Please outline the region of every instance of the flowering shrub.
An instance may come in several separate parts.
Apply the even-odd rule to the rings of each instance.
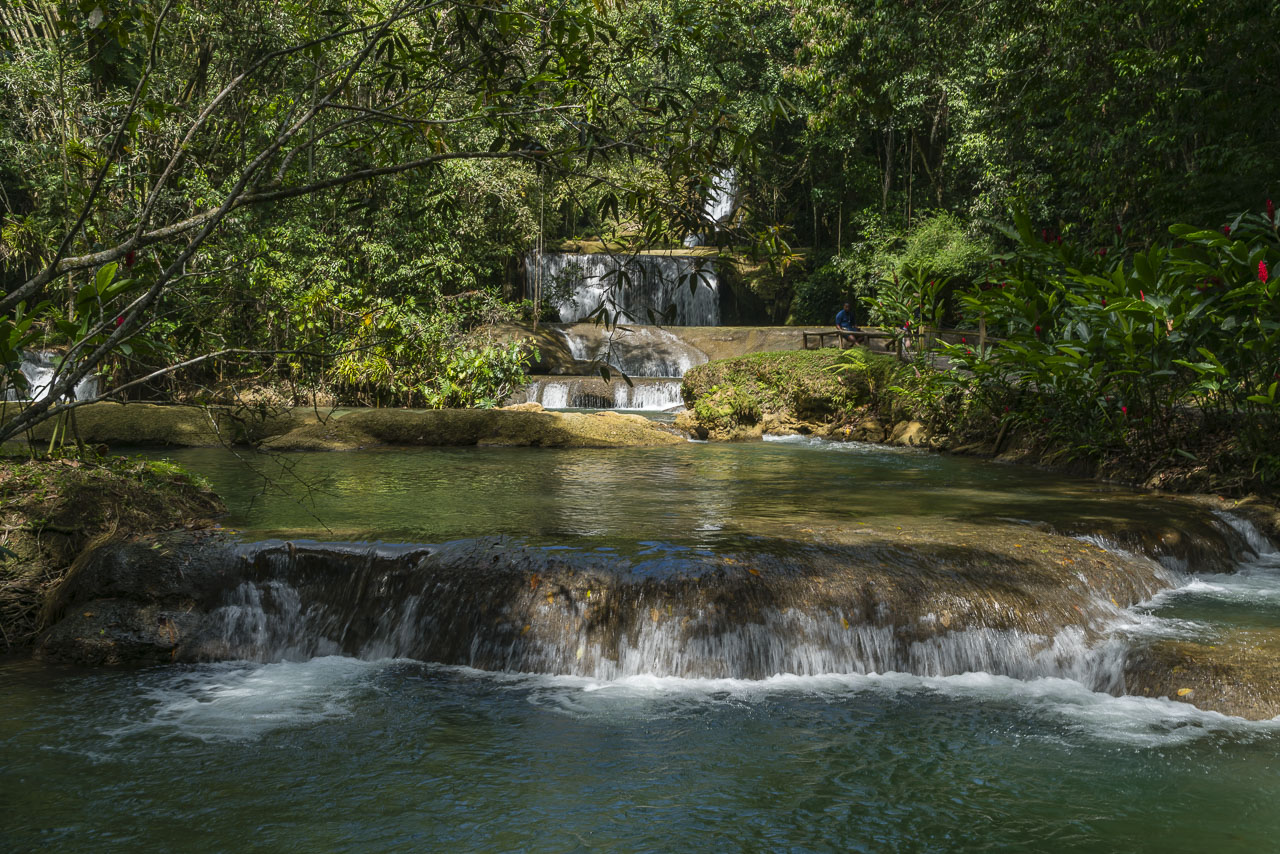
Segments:
[[[1229,425],[1252,458],[1255,475],[1280,476],[1280,458],[1268,450],[1280,422],[1280,285],[1268,273],[1280,260],[1280,239],[1273,207],[1265,213],[1243,214],[1219,230],[1175,224],[1170,230],[1175,242],[1126,255],[1118,240],[1109,253],[1034,231],[1025,213],[1015,213],[1014,251],[996,258],[994,280],[961,297],[970,323],[985,317],[990,335],[1000,340],[979,352],[969,344],[943,346],[953,364],[972,372],[975,398],[997,413],[1010,406],[1011,417],[1032,421],[1086,453],[1124,445],[1168,451],[1171,437],[1203,424]]]

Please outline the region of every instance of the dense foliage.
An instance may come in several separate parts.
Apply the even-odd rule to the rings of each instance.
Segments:
[[[961,298],[989,280],[985,260],[1013,250],[1003,292],[1042,312],[1055,336],[1071,325],[1072,356],[1044,337],[1020,344],[1012,309],[985,290],[983,310],[1021,348],[974,366],[983,389],[1069,386],[1082,404],[1049,418],[1117,437],[1115,411],[1096,408],[1098,393],[1151,419],[1151,436],[1168,428],[1155,404],[1264,416],[1264,339],[1231,355],[1192,324],[1244,322],[1261,296],[1224,289],[1197,315],[1183,296],[1196,266],[1221,268],[1229,250],[1189,231],[1169,245],[1167,223],[1228,221],[1228,213],[1280,195],[1280,113],[1264,108],[1280,96],[1280,43],[1263,37],[1280,12],[1277,1],[1174,4],[1061,0],[889,3],[873,0],[642,0],[553,4],[403,0],[323,4],[212,0],[18,0],[0,5],[0,351],[14,385],[20,350],[52,347],[68,355],[62,388],[95,371],[116,396],[228,391],[252,380],[302,398],[385,405],[492,405],[523,377],[522,355],[491,328],[521,313],[527,253],[565,238],[597,237],[629,245],[672,245],[693,233],[756,255],[753,265],[787,269],[787,277],[753,276],[748,285],[774,318],[826,323],[845,299],[866,305],[860,322],[959,322],[978,308]],[[1134,280],[1149,265],[1176,331],[1199,342],[1179,349],[1153,331],[1154,368],[1131,382],[1110,351],[1146,353],[1136,309],[1091,315],[1071,301],[1103,294],[1092,278]],[[1064,245],[1033,247],[992,227],[1014,198]],[[727,168],[736,174],[738,213],[717,230],[701,219],[702,202]],[[1085,364],[1073,379],[1042,374],[1062,358]],[[1230,238],[1231,253],[1246,253],[1256,216]],[[9,436],[50,412],[39,405],[0,432]]]

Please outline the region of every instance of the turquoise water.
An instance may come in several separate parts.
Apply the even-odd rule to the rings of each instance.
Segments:
[[[630,678],[617,681],[486,673],[403,660],[371,661],[329,657],[300,662],[215,664],[92,673],[9,661],[0,670],[0,850],[9,851],[964,851],[1267,851],[1280,833],[1280,722],[1250,723],[1165,700],[1111,697],[1062,679],[1023,681],[977,673],[931,679],[907,675],[776,677],[761,681]],[[283,533],[324,538],[426,541],[499,533],[550,543],[623,547],[652,542],[714,550],[763,536],[822,539],[858,529],[992,530],[1037,521],[1169,518],[1158,498],[1013,468],[867,447],[769,443],[612,452],[517,449],[426,449],[250,458],[278,484],[265,492],[254,470],[223,451],[189,451],[171,455],[210,477],[232,507],[228,521],[251,538]],[[1266,557],[1233,576],[1205,576],[1135,612],[1135,621],[1169,625],[1280,625],[1280,570]],[[281,495],[281,474],[311,486]]]

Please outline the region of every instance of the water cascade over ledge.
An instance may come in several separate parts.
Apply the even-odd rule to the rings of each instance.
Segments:
[[[717,326],[720,322],[719,287],[714,260],[698,256],[651,253],[632,254],[600,253],[549,253],[530,259],[530,265],[543,280],[543,296],[553,302],[562,322],[570,323],[591,319],[603,305],[611,316],[621,312],[618,322],[683,326]]]
[[[51,386],[55,381],[61,358],[60,354],[50,351],[25,351],[20,366],[21,372],[26,381],[27,389],[7,388],[4,393],[4,400],[12,401],[25,400],[38,401],[47,397]],[[78,382],[73,389],[73,399],[78,400],[89,400],[98,396],[99,378],[91,374]]]
[[[467,539],[436,546],[373,546],[271,541],[244,545],[220,538],[124,544],[102,548],[82,567],[59,601],[65,616],[45,637],[42,650],[47,657],[110,662],[114,655],[156,660],[298,660],[336,654],[372,659],[399,657],[492,670],[578,675],[607,679],[636,675],[759,679],[783,672],[804,675],[900,671],[933,677],[979,671],[1022,678],[1059,675],[1114,694],[1124,690],[1124,647],[1110,632],[1127,618],[1123,609],[1175,584],[1177,574],[1153,559],[1113,554],[1070,538],[1026,532],[1027,554],[1014,556],[948,544],[902,546],[879,539],[855,546],[821,546],[765,540],[749,551],[719,554],[685,549],[640,552],[630,557],[611,552],[536,547],[502,538]],[[104,619],[114,628],[106,639],[97,628]]]
[[[509,402],[534,402],[549,408],[619,409],[649,411],[666,411],[682,407],[681,379],[688,370],[709,360],[707,355],[668,330],[653,326],[633,326],[611,331],[592,324],[575,324],[556,328],[572,358],[582,365],[607,365],[615,374],[605,381],[595,372],[581,376],[533,376],[524,390],[511,398]]]

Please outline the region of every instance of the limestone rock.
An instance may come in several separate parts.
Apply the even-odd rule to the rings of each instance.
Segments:
[[[895,425],[892,430],[889,441],[893,444],[905,446],[928,446],[930,437],[927,428],[920,421],[902,421]]]
[[[1210,641],[1158,640],[1131,652],[1126,664],[1125,687],[1131,693],[1191,703],[1201,708],[1254,720],[1270,719],[1280,715],[1280,629],[1256,629],[1231,631]]]

